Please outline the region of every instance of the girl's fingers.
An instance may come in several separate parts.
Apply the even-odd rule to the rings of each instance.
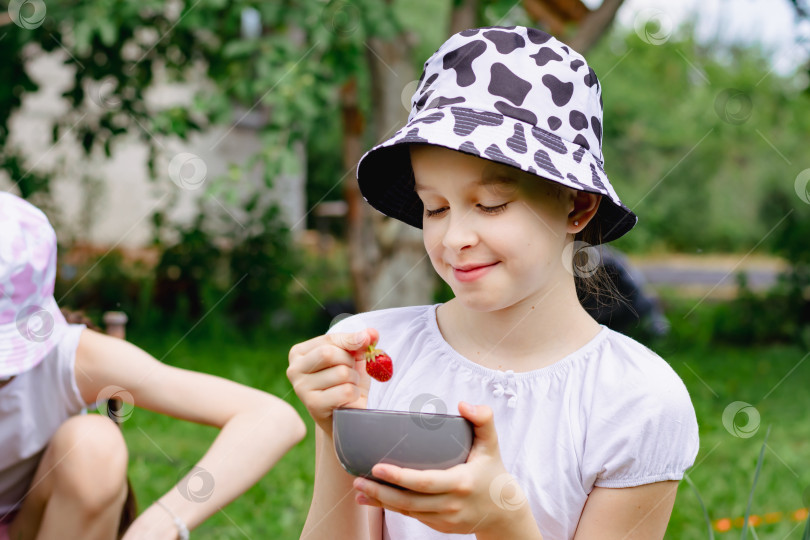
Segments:
[[[376,477],[387,482],[395,484],[414,492],[425,494],[439,494],[453,492],[458,490],[464,491],[466,487],[455,468],[444,470],[420,470],[403,468],[388,464],[376,464],[372,470],[372,474]]]
[[[328,410],[330,414],[333,409],[339,407],[350,404],[358,400],[362,397],[362,392],[360,387],[354,384],[346,383],[314,393],[313,400],[313,404],[322,410]]]
[[[370,328],[354,334],[345,333],[320,336],[306,342],[295,345],[290,351],[288,373],[297,374],[309,374],[317,372],[335,365],[344,364],[353,368],[356,362],[363,359],[363,354],[369,345],[377,342],[379,334],[376,330]]]
[[[355,489],[364,495],[372,506],[380,506],[409,515],[413,513],[435,513],[443,511],[442,504],[446,499],[446,495],[441,495],[414,493],[397,489],[366,479],[357,478],[354,482]]]
[[[321,346],[302,356],[295,360],[291,366],[299,373],[306,375],[310,375],[330,368],[334,366],[344,365],[353,368],[355,363],[355,359],[350,353],[331,344],[322,344]]]
[[[324,345],[332,345],[337,347],[346,351],[356,351],[364,348],[378,339],[378,332],[372,328],[368,328],[357,332],[349,333],[337,333],[322,335],[297,344],[292,347],[290,351],[290,360],[296,356],[305,356]]]
[[[359,385],[360,381],[360,376],[358,372],[351,367],[345,364],[339,364],[308,375],[297,385],[296,390],[319,391],[327,390],[332,387],[348,383],[348,384]]]

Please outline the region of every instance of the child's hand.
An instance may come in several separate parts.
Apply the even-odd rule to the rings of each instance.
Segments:
[[[374,476],[407,489],[403,491],[363,478],[355,478],[356,500],[361,504],[380,507],[412,517],[440,532],[451,534],[466,534],[499,531],[501,536],[519,522],[525,523],[531,515],[525,496],[516,482],[507,472],[501,458],[491,409],[486,406],[474,406],[461,402],[458,411],[474,424],[475,436],[470,455],[466,463],[444,470],[418,470],[402,468],[389,464],[376,464],[372,471]]]
[[[332,409],[343,406],[361,408],[366,407],[370,378],[365,369],[364,353],[370,344],[376,343],[379,337],[378,332],[372,327],[356,333],[339,333],[323,335],[293,346],[289,355],[289,366],[286,373],[296,393],[316,423],[330,436],[332,432]]]
[[[175,540],[178,536],[178,530],[171,518],[166,511],[153,504],[140,514],[130,526],[125,533],[121,540]]]

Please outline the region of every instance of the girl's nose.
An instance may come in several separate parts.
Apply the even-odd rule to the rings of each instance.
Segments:
[[[447,221],[447,228],[443,236],[442,242],[445,247],[456,252],[460,251],[464,248],[474,246],[478,240],[478,233],[476,229],[475,216],[469,211],[462,213],[456,212],[454,216],[452,212]]]

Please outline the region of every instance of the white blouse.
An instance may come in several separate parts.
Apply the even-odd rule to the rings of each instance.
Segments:
[[[83,412],[86,406],[80,394],[74,375],[75,358],[80,336],[85,325],[70,325],[59,342],[37,366],[17,376],[0,389],[0,516],[17,509],[29,488],[44,450],[59,426],[70,417]]]
[[[503,463],[522,488],[545,540],[567,540],[572,539],[587,498],[594,486],[613,488],[636,486],[666,480],[679,480],[694,462],[699,447],[697,419],[687,389],[668,363],[642,344],[606,327],[582,348],[551,365],[533,371],[517,373],[486,368],[460,355],[443,339],[436,320],[436,305],[387,309],[355,315],[336,323],[328,333],[355,331],[371,326],[380,332],[379,346],[391,356],[395,370],[392,379],[384,383],[372,380],[367,408],[390,410],[457,413],[459,400],[492,407]],[[439,533],[414,519],[385,510],[384,533],[385,540],[414,540],[475,539],[474,535],[454,535]],[[510,505],[508,489],[501,504]]]

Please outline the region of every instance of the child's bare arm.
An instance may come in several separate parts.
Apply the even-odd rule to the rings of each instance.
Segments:
[[[179,483],[159,500],[178,516],[192,529],[237,497],[259,480],[287,451],[305,436],[306,426],[291,405],[270,394],[221,378],[165,365],[131,343],[88,330],[82,333],[76,357],[76,382],[85,402],[92,403],[113,393],[137,406],[177,418],[220,428],[220,433],[193,471],[193,477]],[[166,509],[152,505],[136,520],[127,536],[137,533],[154,538],[176,535],[177,531]]]
[[[380,540],[381,533],[369,535],[371,523],[380,521],[373,516],[379,509],[368,509],[354,502],[353,477],[342,469],[335,454],[331,428],[332,412],[336,407],[343,406],[366,407],[370,381],[358,354],[378,338],[376,331],[370,328],[364,335],[341,334],[337,333],[317,337],[294,346],[290,352],[287,374],[296,393],[316,422],[316,457],[315,480],[311,505],[301,538],[306,539],[328,538],[338,540]]]
[[[316,472],[312,501],[305,525],[301,535],[301,540],[328,538],[336,540],[381,540],[382,532],[381,509],[358,505],[355,500],[355,492],[352,484],[354,477],[344,471],[337,460],[334,450],[332,438],[316,426]],[[377,530],[371,531],[374,526]]]
[[[575,540],[590,540],[594,539],[607,540],[644,540],[663,539],[675,501],[678,481],[664,481],[630,488],[605,488],[595,487],[587,499],[575,536]]]

